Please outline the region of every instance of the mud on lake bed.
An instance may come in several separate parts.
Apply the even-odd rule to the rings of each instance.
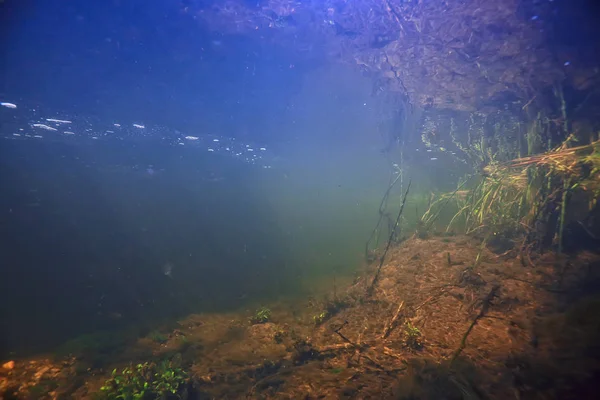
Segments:
[[[389,251],[374,290],[368,292],[378,263],[368,266],[352,284],[323,300],[292,304],[280,303],[267,305],[269,313],[265,320],[257,321],[251,312],[191,315],[172,326],[151,333],[141,339],[127,334],[104,334],[83,339],[61,354],[6,363],[0,370],[0,397],[4,399],[93,398],[115,368],[119,370],[133,364],[166,360],[186,372],[187,382],[179,387],[177,395],[190,399],[315,399],[319,398],[394,399],[506,399],[595,398],[594,383],[600,376],[600,295],[600,256],[595,254],[522,256],[516,252],[497,254],[481,246],[481,241],[463,236],[447,236],[425,239],[412,238]]]

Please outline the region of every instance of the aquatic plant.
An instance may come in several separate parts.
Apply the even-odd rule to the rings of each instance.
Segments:
[[[405,332],[405,342],[408,347],[412,349],[419,349],[422,347],[421,336],[421,332],[418,328],[413,325],[408,321],[406,324],[404,334]]]
[[[313,316],[313,319],[315,323],[315,325],[319,325],[321,324],[331,316],[327,310],[323,310],[318,314]]]
[[[515,238],[519,236],[525,237],[523,243],[526,248],[534,247],[541,248],[554,245],[560,253],[563,246],[563,236],[568,216],[568,206],[573,196],[577,198],[579,204],[587,204],[587,210],[576,210],[585,219],[597,205],[600,198],[600,141],[596,140],[585,145],[573,146],[577,139],[571,134],[557,147],[545,152],[502,162],[498,161],[492,156],[490,162],[484,167],[482,176],[473,175],[462,181],[454,192],[442,195],[432,203],[421,219],[421,225],[428,228],[433,225],[444,208],[451,202],[457,210],[447,226],[446,231],[461,226],[467,234],[474,233],[482,234],[485,241],[496,236]],[[467,191],[460,189],[471,186]]]
[[[254,315],[250,318],[250,322],[253,324],[258,324],[265,323],[269,321],[271,317],[271,311],[270,309],[265,307],[260,307],[262,308],[257,309]]]
[[[187,375],[181,368],[174,366],[172,362],[167,361],[157,364],[147,362],[124,368],[120,371],[114,369],[110,377],[101,388],[99,398],[109,400],[132,400],[157,399],[180,398],[180,393],[187,379]]]

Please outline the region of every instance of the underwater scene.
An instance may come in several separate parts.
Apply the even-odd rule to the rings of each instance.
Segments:
[[[408,400],[597,399],[600,378],[600,63],[600,5],[592,0],[123,0],[50,2],[38,0],[0,0],[0,295],[0,400],[19,399],[131,400],[168,399],[390,399]]]

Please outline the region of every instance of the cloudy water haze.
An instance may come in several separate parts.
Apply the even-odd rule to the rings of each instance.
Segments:
[[[0,0],[0,321],[0,398],[149,398],[366,398],[399,399],[470,398],[592,398],[593,378],[598,376],[597,331],[599,299],[600,95],[598,7],[590,0],[505,1],[295,0],[70,1],[62,2]]]

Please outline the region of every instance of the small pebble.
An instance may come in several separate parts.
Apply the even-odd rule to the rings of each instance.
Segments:
[[[15,362],[13,361],[9,361],[5,363],[2,366],[3,369],[10,370],[14,369],[15,365]]]

